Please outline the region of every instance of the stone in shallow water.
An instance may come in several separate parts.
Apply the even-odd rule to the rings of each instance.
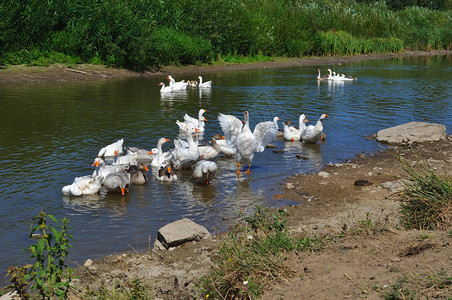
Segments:
[[[410,122],[408,123],[385,129],[379,131],[376,138],[378,142],[390,144],[411,144],[415,142],[420,143],[424,142],[437,141],[446,138],[446,126],[441,124],[428,123],[424,122]]]
[[[164,226],[158,230],[157,240],[164,248],[168,249],[171,247],[175,247],[187,242],[192,241],[197,241],[208,238],[211,236],[206,228],[198,224],[187,218],[183,218],[183,219],[173,222]]]

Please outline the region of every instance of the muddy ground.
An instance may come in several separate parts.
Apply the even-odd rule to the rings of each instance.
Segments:
[[[0,66],[0,84],[36,83],[49,82],[84,81],[130,78],[144,76],[158,76],[163,78],[169,74],[180,74],[189,73],[202,74],[210,72],[216,72],[236,70],[246,70],[264,68],[277,68],[301,66],[330,66],[345,63],[350,63],[368,60],[412,56],[428,56],[446,54],[452,54],[452,51],[432,51],[428,52],[416,51],[406,51],[399,53],[377,54],[367,54],[363,55],[349,56],[290,58],[278,58],[273,61],[242,64],[216,63],[193,66],[195,65],[180,67],[164,67],[153,71],[135,72],[127,70],[110,68],[96,65],[76,65],[70,66],[58,65],[54,65],[47,67],[30,67],[21,65],[17,66]]]
[[[301,204],[286,207],[289,229],[295,232],[302,232],[312,235],[332,235],[321,252],[300,252],[289,255],[286,264],[291,271],[291,276],[267,287],[262,299],[382,299],[384,294],[392,291],[395,284],[404,280],[408,282],[402,285],[403,295],[398,299],[409,299],[415,293],[415,299],[450,299],[452,295],[451,281],[443,287],[438,281],[452,276],[452,227],[449,218],[440,230],[434,231],[404,230],[399,221],[400,195],[397,184],[406,174],[397,158],[385,151],[369,155],[358,155],[346,163],[327,166],[318,174],[299,174],[286,179],[273,197],[296,200]],[[76,268],[74,283],[79,290],[73,298],[82,297],[88,289],[97,290],[103,287],[120,289],[127,286],[135,279],[140,279],[141,283],[151,288],[149,294],[158,299],[197,299],[205,298],[197,293],[196,282],[210,267],[220,244],[226,235],[223,233],[197,243],[188,243],[171,251],[150,251],[146,253],[127,252],[110,255]],[[9,84],[77,80],[100,80],[138,76],[151,76],[182,72],[198,72],[269,67],[332,65],[341,63],[406,55],[433,55],[418,52],[412,53],[332,58],[289,59],[284,61],[254,64],[177,68],[167,68],[155,73],[137,73],[94,66],[78,66],[73,68],[54,66],[46,69],[42,68],[9,67],[0,71],[0,82]],[[417,161],[421,159],[439,174],[452,174],[452,139],[449,135],[443,142],[419,144],[410,148],[405,146],[391,147],[391,151],[409,160]]]

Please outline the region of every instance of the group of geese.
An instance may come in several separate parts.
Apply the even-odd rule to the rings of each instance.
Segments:
[[[185,136],[185,139],[179,138],[174,139],[174,148],[163,152],[163,145],[171,140],[163,137],[158,139],[156,147],[150,151],[135,147],[127,147],[124,155],[123,139],[101,148],[92,165],[96,167],[93,174],[75,178],[73,183],[62,188],[62,195],[79,196],[99,193],[103,186],[108,192],[126,194],[131,184],[146,184],[148,180],[147,172],[150,165],[156,179],[165,182],[171,182],[177,180],[177,175],[174,170],[192,169],[192,179],[195,183],[208,184],[216,175],[218,168],[214,160],[221,154],[236,157],[237,167],[236,173],[239,178],[241,171],[241,164],[247,164],[248,168],[244,173],[249,174],[255,152],[263,152],[268,144],[278,136],[290,141],[302,141],[308,143],[314,143],[324,138],[322,122],[328,115],[322,114],[316,124],[306,126],[307,118],[303,113],[299,119],[299,127],[289,126],[290,121],[283,124],[284,129],[280,130],[278,124],[279,118],[274,116],[273,120],[258,123],[252,132],[249,125],[250,117],[248,110],[244,112],[243,121],[232,115],[219,113],[217,118],[223,133],[212,136],[209,143],[202,144],[197,136],[205,132],[205,121],[204,114],[206,110],[200,108],[197,119],[185,114],[183,122],[177,121],[181,136]]]
[[[169,84],[167,87],[164,82],[160,82],[159,85],[161,85],[160,93],[169,93],[178,91],[185,90],[188,88],[211,88],[212,82],[213,81],[209,81],[203,82],[202,76],[198,76],[199,82],[195,80],[190,80],[186,81],[184,80],[176,82],[174,78],[170,75],[168,75],[167,79],[169,80]]]
[[[353,81],[358,79],[358,78],[350,76],[351,75],[346,76],[345,74],[340,74],[335,72],[330,69],[327,69],[328,73],[327,75],[321,76],[321,72],[320,69],[317,69],[318,73],[317,80],[320,81]]]

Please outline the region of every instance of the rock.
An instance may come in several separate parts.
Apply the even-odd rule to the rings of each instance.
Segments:
[[[404,191],[406,188],[407,182],[406,178],[404,181],[403,179],[401,180],[386,182],[381,184],[382,187],[387,189],[391,191],[392,193],[396,193]]]
[[[318,177],[319,176],[323,178],[327,178],[330,177],[329,173],[325,172],[326,171],[322,171],[318,173]]]
[[[84,264],[84,267],[91,267],[93,263],[94,262],[90,259],[87,259]]]
[[[14,292],[10,292],[5,294],[1,296],[0,295],[0,300],[6,300],[19,299],[18,294],[17,295],[16,291],[12,291]]]
[[[287,189],[291,189],[295,188],[293,184],[291,183],[286,183],[286,187]]]
[[[187,242],[192,241],[197,241],[208,238],[211,236],[207,229],[202,226],[197,224],[191,220],[187,218],[183,218],[183,219],[173,222],[164,226],[158,230],[157,240],[167,249],[171,247],[175,247]]]
[[[385,129],[379,131],[376,138],[378,142],[390,144],[411,144],[415,142],[419,143],[433,141],[438,141],[446,138],[446,126],[441,124],[428,123],[424,122],[410,122],[408,123]]]
[[[354,184],[356,186],[368,186],[372,185],[372,183],[365,179],[359,179],[355,181]]]

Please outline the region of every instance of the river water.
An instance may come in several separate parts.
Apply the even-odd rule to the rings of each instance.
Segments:
[[[70,220],[73,247],[68,258],[81,264],[87,259],[129,250],[147,251],[155,239],[158,228],[181,217],[187,217],[206,227],[212,232],[225,229],[240,213],[251,214],[256,206],[277,206],[291,203],[283,199],[274,200],[273,195],[278,194],[285,178],[298,173],[318,172],[326,163],[342,162],[362,152],[368,153],[382,151],[378,142],[364,138],[379,130],[411,121],[424,121],[445,124],[449,135],[452,130],[452,56],[435,56],[387,59],[332,66],[333,70],[358,77],[359,81],[338,83],[316,82],[317,67],[302,67],[195,74],[184,74],[175,80],[194,79],[199,75],[214,82],[211,90],[191,90],[161,97],[158,83],[166,78],[145,77],[121,80],[67,83],[49,83],[21,85],[0,85],[0,164],[0,238],[2,245],[0,260],[0,275],[3,279],[7,266],[27,263],[27,254],[19,251],[33,243],[28,237],[31,219],[42,210],[55,215],[59,219],[66,217]],[[217,161],[219,173],[209,186],[193,185],[189,171],[179,173],[180,180],[172,184],[163,184],[153,179],[144,186],[132,186],[126,196],[102,193],[94,197],[63,197],[60,190],[63,186],[71,183],[75,177],[93,173],[91,165],[100,148],[121,138],[125,140],[123,145],[153,149],[161,136],[172,140],[178,136],[177,120],[182,120],[185,112],[196,118],[199,108],[206,109],[207,126],[204,139],[222,131],[216,118],[219,112],[235,115],[242,118],[244,109],[249,111],[252,129],[257,122],[272,120],[274,116],[297,123],[300,113],[306,114],[312,125],[323,112],[329,115],[323,123],[327,142],[310,145],[274,140],[275,149],[269,149],[255,155],[250,176],[235,176],[236,164],[233,158],[220,157]],[[174,146],[170,141],[163,146],[165,151]],[[308,159],[296,159],[297,153]],[[325,74],[327,67],[320,67]]]

